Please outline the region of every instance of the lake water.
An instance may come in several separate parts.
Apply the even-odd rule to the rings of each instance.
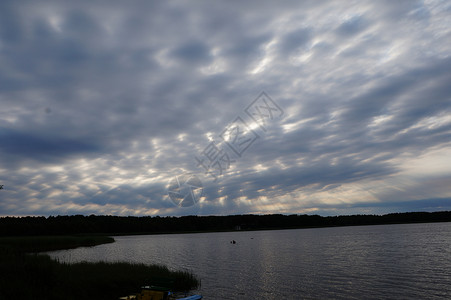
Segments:
[[[191,271],[201,279],[202,285],[199,291],[206,299],[451,299],[451,223],[388,225],[267,231],[158,235],[132,236],[118,236],[115,243],[86,248],[51,252],[51,256],[67,262],[90,261],[120,261],[163,264],[171,268]],[[230,240],[235,240],[237,244],[231,244]]]

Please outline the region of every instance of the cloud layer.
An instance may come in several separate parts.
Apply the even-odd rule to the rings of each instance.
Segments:
[[[167,1],[154,3],[145,1],[126,3],[119,1],[98,2],[80,1],[1,1],[0,10],[0,183],[5,187],[0,192],[0,215],[112,214],[127,215],[155,215],[270,213],[317,213],[324,214],[383,213],[395,211],[451,209],[451,124],[451,4],[438,1],[347,1],[341,2],[305,1],[221,3]],[[186,173],[195,174],[203,183],[203,195],[195,206],[183,207],[174,205],[167,193],[168,184],[174,177]],[[238,116],[242,119],[257,138],[240,156],[230,150],[221,135]],[[212,141],[229,154],[230,165],[216,181],[195,161]],[[244,110],[264,91],[283,111],[283,117],[271,119],[263,131]],[[271,111],[260,108],[267,115]]]

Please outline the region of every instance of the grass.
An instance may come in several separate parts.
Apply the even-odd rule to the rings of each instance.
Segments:
[[[97,244],[102,240],[109,242],[110,238],[97,237],[92,238],[79,236],[80,237],[22,237],[0,238],[0,299],[63,299],[67,300],[76,299],[118,299],[119,297],[139,292],[141,286],[164,280],[173,282],[173,291],[186,291],[199,287],[199,280],[192,273],[181,271],[170,271],[166,266],[127,263],[123,262],[110,263],[104,262],[92,263],[84,262],[72,264],[58,262],[45,255],[28,252],[37,251],[45,251],[57,249],[62,249],[63,245],[73,247],[77,245],[88,245]]]

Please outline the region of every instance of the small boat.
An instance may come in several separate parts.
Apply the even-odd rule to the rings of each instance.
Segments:
[[[169,289],[165,287],[155,286],[143,286],[141,292],[137,294],[119,298],[119,299],[124,300],[132,300],[130,299],[138,300],[197,300],[202,299],[202,295],[194,295],[181,298],[175,298],[173,293]]]
[[[200,295],[193,295],[191,296],[190,296],[182,298],[177,298],[177,300],[197,300],[202,299],[202,296]]]

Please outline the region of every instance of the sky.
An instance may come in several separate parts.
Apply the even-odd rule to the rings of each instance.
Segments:
[[[0,1],[0,185],[0,216],[98,214],[104,215],[163,216],[257,214],[318,214],[322,215],[381,214],[394,212],[451,210],[451,3],[447,1],[191,1],[4,1]]]

